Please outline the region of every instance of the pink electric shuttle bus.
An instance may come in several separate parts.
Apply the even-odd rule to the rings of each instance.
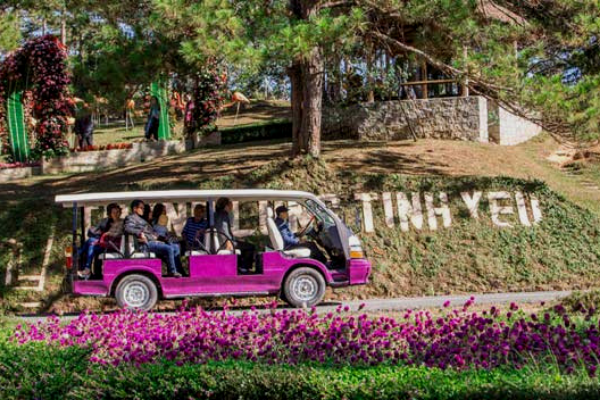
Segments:
[[[336,287],[367,284],[371,268],[357,236],[316,196],[308,192],[250,189],[246,190],[187,190],[99,193],[57,195],[56,202],[72,209],[73,245],[66,250],[67,282],[69,290],[76,295],[115,297],[120,307],[149,310],[161,299],[173,299],[193,297],[241,296],[278,296],[294,307],[310,307],[322,301],[327,286]],[[142,200],[146,204],[166,203],[178,205],[178,209],[186,210],[189,204],[205,204],[207,227],[192,249],[182,249],[181,258],[187,270],[183,277],[170,277],[166,275],[164,262],[152,252],[143,251],[134,236],[123,233],[118,247],[104,249],[94,264],[100,267],[91,277],[82,278],[77,273],[81,260],[78,250],[85,242],[86,219],[91,220],[85,210],[101,208],[111,203],[118,203],[126,210],[134,199]],[[219,198],[227,198],[240,207],[241,203],[250,204],[257,213],[245,221],[256,224],[248,230],[256,243],[252,265],[241,266],[242,252],[236,248],[236,242],[215,229],[215,204]],[[282,236],[275,222],[273,210],[277,204],[293,206],[307,220],[303,229],[305,239],[317,244],[326,256],[327,262],[322,262],[312,258],[310,249],[302,248],[286,250]]]

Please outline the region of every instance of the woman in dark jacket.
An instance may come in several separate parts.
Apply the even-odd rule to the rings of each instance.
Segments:
[[[77,144],[78,148],[83,149],[89,146],[93,146],[93,136],[94,126],[92,117],[91,113],[88,108],[84,108],[84,110],[81,115],[77,117],[75,123],[74,128],[74,132],[77,137]]]

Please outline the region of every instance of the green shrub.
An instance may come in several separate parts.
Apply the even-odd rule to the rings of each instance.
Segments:
[[[285,139],[290,142],[292,138],[292,123],[288,121],[278,121],[274,122],[264,123],[228,128],[224,128],[220,129],[222,136],[222,144],[230,144],[266,140]]]
[[[170,362],[142,366],[124,365],[117,367],[90,364],[88,351],[80,348],[57,349],[38,343],[18,347],[12,344],[0,343],[0,385],[3,399],[246,399],[485,399],[589,399],[600,395],[600,382],[595,378],[590,378],[584,372],[563,376],[550,365],[521,370],[491,370],[444,371],[419,367],[396,367],[390,366],[367,368],[348,367],[338,368],[321,365],[279,366],[230,361],[204,365],[188,365],[178,366]]]

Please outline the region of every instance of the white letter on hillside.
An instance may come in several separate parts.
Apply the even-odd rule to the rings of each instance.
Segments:
[[[363,218],[364,222],[363,224],[365,232],[374,232],[373,217],[372,210],[371,201],[378,199],[378,195],[374,193],[356,193],[354,197],[356,201],[357,200],[361,201],[363,205]]]
[[[323,202],[327,202],[331,203],[331,207],[332,209],[336,209],[340,208],[340,201],[339,197],[335,194],[325,194],[318,196]]]
[[[260,201],[258,202],[259,206],[259,229],[261,233],[261,234],[268,235],[267,222],[267,215],[268,201]]]
[[[491,217],[492,221],[496,226],[503,227],[509,227],[513,226],[510,223],[499,220],[499,215],[508,215],[513,214],[513,208],[509,206],[500,206],[497,200],[511,200],[511,195],[507,192],[488,192],[488,198],[490,205]]]
[[[177,210],[172,203],[166,203],[165,206],[168,218],[169,218],[169,227],[173,229],[175,233],[179,236],[182,234],[183,228],[185,223],[187,219],[187,203],[179,203],[177,206]]]
[[[451,215],[450,210],[448,206],[448,198],[446,193],[440,191],[439,196],[441,203],[441,207],[434,207],[433,200],[434,202],[434,195],[431,193],[426,193],[424,194],[429,226],[432,231],[435,231],[437,228],[437,220],[436,216],[442,216],[443,226],[446,228],[450,227],[451,223]]]
[[[385,222],[388,227],[393,227],[394,225],[394,217],[392,200],[390,192],[385,192],[382,194],[383,204],[384,208]]]
[[[515,196],[517,207],[517,208],[519,219],[522,225],[527,226],[531,226],[527,213],[525,198],[524,194],[521,192],[517,191],[516,193],[515,191]]]
[[[536,224],[542,220],[542,214],[539,201],[537,198],[532,195],[530,195],[531,201],[531,205],[534,222],[534,224]]]
[[[421,230],[423,226],[423,221],[422,208],[420,199],[420,195],[417,191],[412,193],[412,206],[405,194],[399,191],[396,195],[399,218],[401,230],[404,232],[409,232],[409,220],[414,225],[417,230]]]
[[[482,192],[476,191],[472,196],[467,192],[461,192],[461,196],[468,209],[469,212],[472,218],[478,219],[478,205],[482,196]]]

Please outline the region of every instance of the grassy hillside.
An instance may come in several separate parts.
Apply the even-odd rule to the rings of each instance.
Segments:
[[[298,162],[274,161],[253,169],[247,173],[220,177],[200,176],[193,182],[187,182],[189,187],[210,188],[228,188],[259,187],[285,189],[291,188],[320,193],[338,193],[342,201],[342,214],[352,227],[357,230],[355,219],[357,202],[351,200],[355,192],[447,192],[453,212],[452,227],[445,229],[402,232],[396,219],[396,227],[390,228],[384,224],[382,202],[372,202],[375,215],[375,233],[361,235],[374,266],[372,281],[369,286],[341,290],[330,296],[347,298],[386,297],[451,293],[562,289],[581,289],[595,286],[600,269],[600,226],[597,216],[575,205],[551,190],[543,182],[501,177],[439,177],[359,172],[334,168],[323,162],[303,160]],[[0,220],[7,229],[2,231],[2,237],[25,237],[25,265],[38,265],[50,226],[55,225],[59,245],[55,247],[54,262],[55,286],[58,282],[61,262],[60,243],[68,243],[69,211],[56,208],[50,203],[30,200],[16,203],[0,212]],[[470,219],[459,192],[476,190],[487,192],[495,190],[518,191],[535,194],[540,201],[544,219],[535,227],[519,226],[516,214],[501,217],[515,225],[510,228],[498,228],[491,223],[488,200],[481,199],[479,220]],[[164,184],[146,185],[142,189],[168,189]]]
[[[70,211],[57,208],[52,202],[54,194],[83,191],[137,190],[197,188],[242,188],[255,187],[305,190],[317,193],[336,193],[341,197],[344,216],[353,229],[357,229],[355,218],[358,204],[351,199],[356,192],[447,192],[452,210],[452,227],[445,229],[402,232],[396,215],[395,227],[389,228],[384,223],[382,201],[373,201],[375,233],[361,235],[374,266],[372,281],[368,286],[341,290],[328,295],[334,298],[384,297],[452,293],[558,289],[581,289],[595,287],[600,269],[600,226],[597,214],[580,205],[598,204],[598,193],[584,192],[559,171],[532,156],[538,152],[540,143],[509,149],[496,146],[455,142],[421,141],[417,143],[399,142],[383,146],[375,144],[363,145],[346,142],[327,144],[322,161],[303,160],[292,162],[286,160],[288,144],[262,144],[206,149],[137,166],[89,174],[38,178],[2,185],[0,216],[0,241],[11,238],[24,240],[24,273],[39,271],[45,246],[53,225],[56,230],[56,240],[51,259],[48,291],[42,294],[18,292],[4,288],[0,307],[12,307],[16,301],[48,299],[46,309],[50,309],[55,301],[80,307],[95,307],[99,304],[81,299],[75,301],[61,299],[59,289],[62,267],[62,248],[69,241]],[[485,193],[493,190],[520,191],[535,194],[540,201],[543,219],[536,227],[525,227],[517,223],[518,215],[505,215],[501,219],[514,223],[513,228],[498,228],[492,224]],[[459,192],[475,190],[485,192],[480,204],[480,220],[472,220]],[[5,266],[8,255],[4,248],[0,253],[0,265]],[[497,176],[503,172],[514,177]],[[545,178],[545,183],[533,177]],[[469,156],[473,163],[465,162]]]

